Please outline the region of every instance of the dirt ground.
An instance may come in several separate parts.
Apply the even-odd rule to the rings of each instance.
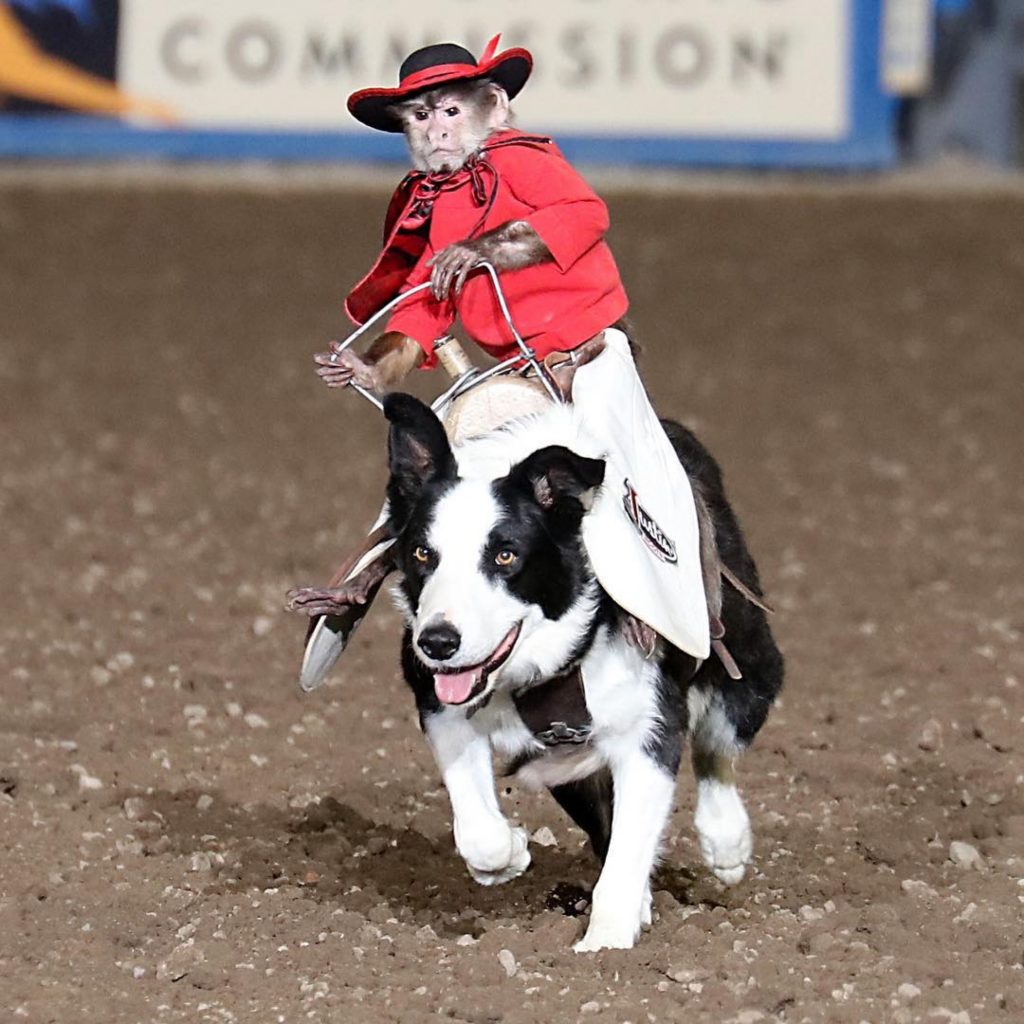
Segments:
[[[789,666],[785,694],[742,766],[741,783],[755,826],[756,863],[741,886],[724,890],[702,866],[692,830],[693,785],[685,770],[656,888],[656,922],[633,951],[574,956],[597,866],[553,801],[510,788],[502,801],[537,837],[531,871],[506,887],[477,888],[453,850],[448,804],[397,670],[398,617],[382,600],[327,687],[304,697],[295,682],[304,624],[282,610],[287,586],[322,581],[372,517],[383,487],[384,424],[361,399],[320,389],[309,355],[343,328],[339,300],[375,252],[384,188],[301,188],[33,183],[0,182],[0,821],[0,997],[4,1021],[297,1021],[617,1022],[1014,1022],[1024,1019],[1024,519],[1024,196],[821,187],[611,194],[613,245],[630,289],[648,384],[659,408],[695,428],[720,459],[777,613],[773,622]]]

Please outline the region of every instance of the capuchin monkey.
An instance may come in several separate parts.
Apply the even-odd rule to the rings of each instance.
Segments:
[[[502,87],[492,82],[480,81],[443,86],[396,103],[392,109],[403,128],[413,167],[431,174],[450,174],[460,169],[482,146],[493,133],[512,126],[509,99]],[[430,282],[433,294],[439,301],[460,294],[470,271],[489,261],[499,273],[553,260],[551,252],[535,230],[525,221],[509,221],[475,238],[450,245],[433,257]],[[330,388],[344,387],[353,382],[374,391],[387,391],[423,362],[425,356],[418,342],[400,333],[388,331],[374,340],[362,357],[333,341],[328,351],[314,355],[318,374]]]

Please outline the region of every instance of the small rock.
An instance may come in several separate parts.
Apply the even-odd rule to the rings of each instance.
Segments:
[[[589,1001],[580,1005],[580,1013],[583,1014],[597,1013],[600,1009],[600,1004],[596,1001]]]
[[[383,837],[377,836],[371,836],[366,843],[366,849],[369,854],[374,855],[378,855],[384,851],[387,846],[387,842]]]
[[[203,952],[190,940],[176,947],[168,957],[158,965],[156,975],[159,980],[165,980],[176,981],[184,977],[197,965],[206,959]]]
[[[760,1011],[753,1009],[746,1009],[739,1012],[732,1020],[737,1024],[753,1024],[764,1019],[764,1014]]]
[[[943,732],[941,723],[934,718],[927,721],[922,728],[917,741],[917,746],[923,751],[933,752],[941,749],[943,745]]]
[[[206,706],[198,704],[191,704],[184,707],[182,713],[188,723],[189,727],[200,725],[206,720],[208,713]]]
[[[199,873],[210,873],[213,869],[213,861],[211,855],[205,852],[198,852],[191,855],[189,863],[189,871]]]
[[[456,945],[465,947],[475,945],[479,941],[470,934],[466,933],[459,936],[456,940]]]
[[[226,972],[222,969],[216,969],[203,965],[192,968],[189,973],[188,980],[192,987],[201,990],[211,990],[222,986],[227,980]]]
[[[962,841],[952,841],[949,848],[949,859],[960,868],[968,870],[982,870],[984,866],[984,861],[977,848],[970,844]]]
[[[196,809],[201,812],[204,812],[212,806],[214,802],[214,798],[208,794],[201,794],[196,801]]]
[[[98,790],[103,788],[103,783],[98,777],[90,775],[86,769],[81,764],[71,764],[71,771],[78,775],[79,790]]]
[[[125,671],[134,666],[135,662],[134,656],[129,652],[122,651],[111,657],[106,664],[106,668],[112,672],[117,673]]]
[[[263,637],[270,633],[274,627],[274,620],[268,616],[258,616],[253,620],[252,627],[253,634],[257,637]]]
[[[132,975],[135,980],[139,980],[145,976],[146,972],[145,968],[138,966],[134,966],[132,970]]]
[[[531,836],[531,840],[541,846],[546,847],[554,847],[558,845],[557,839],[551,830],[547,826],[543,826],[535,831]]]
[[[920,988],[909,982],[900,984],[897,990],[897,995],[903,1000],[908,1002],[920,996],[921,992]]]
[[[903,879],[900,884],[902,891],[910,895],[920,897],[933,897],[937,895],[934,889],[929,885],[923,881],[914,879]]]
[[[260,728],[267,728],[269,724],[267,720],[262,716],[254,712],[250,712],[245,714],[243,719],[248,726],[253,729]]]
[[[123,802],[122,806],[125,817],[130,821],[140,821],[145,817],[147,808],[145,801],[142,797],[135,796],[126,798]]]
[[[94,666],[90,671],[90,677],[94,684],[98,686],[105,686],[109,684],[113,677],[112,673],[107,669],[101,666]]]
[[[504,969],[507,977],[512,977],[516,974],[518,967],[516,959],[511,950],[504,948],[499,951],[498,956],[499,962]]]

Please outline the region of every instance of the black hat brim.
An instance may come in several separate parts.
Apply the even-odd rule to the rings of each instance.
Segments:
[[[390,89],[374,88],[357,91],[349,97],[347,105],[351,114],[362,123],[377,130],[393,133],[402,133],[403,127],[393,108],[396,102],[448,84],[487,79],[501,85],[511,100],[522,90],[532,71],[532,55],[523,48],[510,48],[485,64],[452,71],[428,82],[418,81],[411,85]]]

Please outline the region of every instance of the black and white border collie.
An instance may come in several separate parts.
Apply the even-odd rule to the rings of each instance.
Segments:
[[[456,846],[475,881],[489,886],[518,877],[530,864],[526,831],[507,822],[496,799],[492,754],[503,755],[521,780],[546,787],[589,837],[603,868],[594,889],[589,926],[576,952],[632,947],[651,916],[650,878],[670,811],[685,735],[690,741],[698,789],[695,823],[704,859],[720,881],[731,885],[742,879],[752,848],[749,818],[734,783],[733,764],[760,728],[782,683],[783,664],[762,609],[726,583],[722,592],[721,619],[742,680],[734,680],[715,656],[701,663],[659,639],[652,650],[632,642],[627,618],[595,580],[581,541],[580,523],[605,473],[604,462],[573,451],[570,418],[562,408],[508,426],[488,441],[484,457],[498,446],[506,455],[498,472],[481,472],[470,442],[454,452],[439,421],[427,407],[408,395],[393,394],[384,402],[389,434],[389,515],[400,578],[395,594],[406,618],[402,666],[450,797]],[[709,516],[721,561],[756,594],[760,593],[757,572],[723,491],[719,467],[690,431],[666,421],[665,429]],[[588,719],[585,730],[562,729],[563,743],[528,726],[520,709],[524,696],[579,669]]]

